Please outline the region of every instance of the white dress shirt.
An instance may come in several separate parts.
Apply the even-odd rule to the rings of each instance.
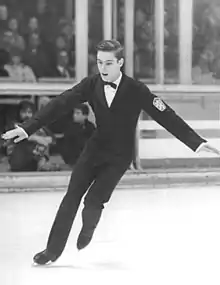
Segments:
[[[116,89],[113,88],[109,85],[105,85],[104,88],[105,95],[108,106],[110,107],[113,100],[117,91],[119,85],[122,77],[122,73],[120,71],[120,75],[119,77],[116,81],[112,82],[117,85]]]

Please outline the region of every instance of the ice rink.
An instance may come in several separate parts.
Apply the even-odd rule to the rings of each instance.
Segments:
[[[56,211],[64,192],[18,193],[0,194],[0,285],[69,285],[131,285],[162,285],[166,284],[173,285],[196,285],[207,284],[211,285],[220,284],[220,189],[216,186],[197,186],[184,188],[134,189],[115,190],[111,202],[107,205],[92,242],[87,248],[80,252],[76,250],[76,238],[81,226],[81,218],[78,214],[63,255],[53,264],[49,266],[34,266],[31,261],[34,254],[44,249],[50,228],[54,218]]]

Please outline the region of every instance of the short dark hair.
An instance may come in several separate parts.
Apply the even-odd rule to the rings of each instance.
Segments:
[[[83,104],[78,104],[77,107],[76,105],[74,109],[81,110],[82,114],[88,116],[89,114],[89,107],[85,104],[81,103]]]
[[[18,107],[19,111],[19,112],[24,111],[28,109],[31,109],[34,114],[36,111],[36,109],[35,104],[30,101],[26,100],[24,100],[20,102]]]
[[[103,40],[96,46],[96,50],[97,52],[99,51],[114,52],[116,58],[119,60],[122,58],[124,58],[124,49],[122,45],[121,45],[119,41],[115,40]]]

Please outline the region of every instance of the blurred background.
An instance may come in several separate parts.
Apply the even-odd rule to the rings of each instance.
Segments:
[[[186,120],[202,135],[218,144],[219,134],[219,125],[220,45],[220,4],[218,0],[69,0],[0,0],[0,132],[5,131],[12,121],[16,119],[19,103],[23,100],[29,99],[38,108],[45,103],[86,76],[97,72],[95,47],[97,43],[103,39],[117,38],[125,47],[125,73],[148,84],[152,91],[162,97]],[[178,142],[174,142],[166,131],[153,124],[147,114],[141,114],[139,129],[137,136],[135,158],[143,167],[198,166],[219,166],[219,162],[215,158],[205,157],[198,159]],[[69,118],[65,118],[49,128],[57,138],[62,137],[63,127]],[[50,153],[56,155],[60,153],[54,145]],[[3,149],[0,154],[3,162],[7,156]],[[171,143],[172,149],[166,146]],[[1,168],[8,170],[8,166]]]

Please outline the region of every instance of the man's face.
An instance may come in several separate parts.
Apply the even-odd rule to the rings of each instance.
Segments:
[[[119,77],[120,73],[120,69],[122,66],[124,62],[124,60],[122,59],[118,60],[115,56],[114,52],[112,52],[98,51],[97,56],[97,63],[98,69],[100,73],[101,77],[104,81],[114,82]]]
[[[28,109],[24,109],[20,111],[20,120],[23,121],[29,120],[31,117],[32,119],[33,113],[31,109],[32,108],[26,108]]]
[[[80,109],[74,109],[74,110],[73,116],[74,122],[79,123],[84,123],[84,122],[87,117],[88,116],[84,115]]]

